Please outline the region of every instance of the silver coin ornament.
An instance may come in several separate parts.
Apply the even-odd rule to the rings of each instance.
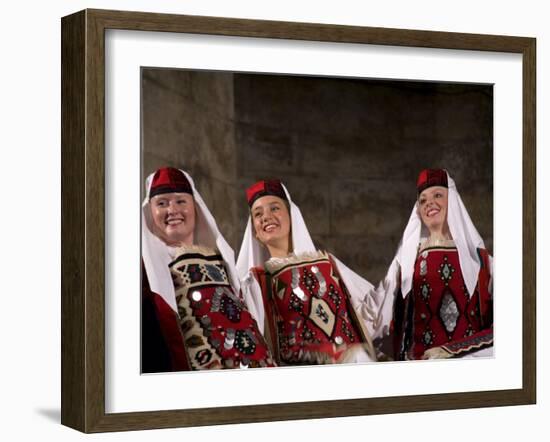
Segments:
[[[427,273],[427,261],[423,259],[420,263],[420,274],[421,276],[425,276]]]
[[[301,300],[304,301],[308,298],[302,289],[303,288],[297,287],[293,289],[294,294]]]

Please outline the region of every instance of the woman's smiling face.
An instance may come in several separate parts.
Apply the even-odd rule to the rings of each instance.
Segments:
[[[418,196],[418,209],[422,220],[430,232],[433,232],[442,228],[446,224],[447,220],[448,196],[448,189],[441,186],[434,186],[426,189]]]
[[[193,196],[187,193],[167,193],[154,196],[150,201],[151,212],[154,225],[154,233],[169,246],[188,245],[193,244],[193,240],[195,224],[195,206]]]
[[[278,196],[267,195],[259,198],[253,203],[251,210],[251,215],[257,239],[264,245],[272,245],[288,243],[291,225],[290,216],[286,202]]]

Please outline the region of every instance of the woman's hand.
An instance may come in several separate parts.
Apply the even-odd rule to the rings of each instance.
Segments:
[[[430,359],[444,359],[451,358],[453,355],[441,347],[434,347],[425,351],[421,359],[425,360]]]

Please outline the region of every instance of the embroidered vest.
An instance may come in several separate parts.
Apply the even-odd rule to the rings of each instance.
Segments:
[[[470,296],[466,288],[461,271],[458,253],[456,247],[433,247],[424,250],[420,253],[415,262],[412,291],[404,302],[407,306],[405,336],[401,343],[399,359],[420,359],[427,349],[439,346],[456,355],[463,354],[471,350],[481,348],[492,344],[492,298],[488,290],[488,263],[486,251],[480,254],[482,264],[475,292]]]
[[[327,253],[317,252],[281,259],[272,259],[265,263],[266,276],[267,300],[264,292],[264,303],[270,304],[266,311],[274,316],[274,325],[276,329],[269,333],[277,336],[276,351],[280,364],[323,364],[341,361],[345,354],[364,349],[362,345],[365,341],[357,324],[357,319],[344,288]]]
[[[190,366],[192,370],[219,368],[242,368],[275,366],[263,338],[259,331],[256,323],[239,296],[230,285],[223,259],[218,253],[202,248],[194,248],[188,250],[182,249],[176,259],[169,265],[174,284],[180,322]]]

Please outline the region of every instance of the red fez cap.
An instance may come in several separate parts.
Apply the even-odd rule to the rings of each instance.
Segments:
[[[164,167],[157,170],[154,175],[152,181],[149,196],[151,198],[156,195],[167,193],[188,193],[192,195],[193,193],[191,186],[189,182],[183,173],[183,172],[178,169],[170,167]]]
[[[280,180],[261,180],[249,187],[246,191],[249,207],[252,207],[253,203],[259,198],[267,195],[271,195],[279,197],[283,199],[283,200],[287,200],[287,198]]]
[[[418,177],[417,184],[417,190],[418,194],[419,194],[429,187],[436,186],[448,187],[447,172],[443,169],[425,169],[420,172]]]

